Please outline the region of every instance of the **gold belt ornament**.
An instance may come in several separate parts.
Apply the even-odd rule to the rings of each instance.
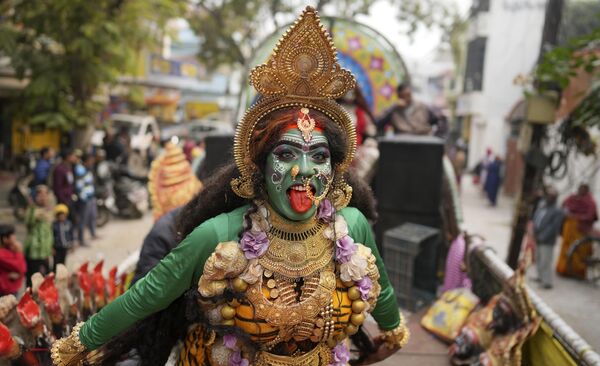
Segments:
[[[314,349],[302,355],[296,356],[282,356],[262,351],[258,353],[254,365],[259,366],[319,366],[331,364],[331,349],[326,345],[322,343],[318,343]]]

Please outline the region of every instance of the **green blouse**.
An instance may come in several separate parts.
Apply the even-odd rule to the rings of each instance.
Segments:
[[[125,293],[89,319],[80,330],[80,340],[88,350],[96,349],[138,321],[165,308],[192,286],[196,286],[201,275],[206,261],[219,243],[229,241],[238,241],[243,222],[243,217],[249,206],[244,206],[230,212],[219,215],[201,224],[152,270]],[[399,311],[393,289],[390,284],[383,263],[376,246],[371,229],[365,217],[356,208],[348,207],[338,212],[345,218],[348,225],[349,235],[357,242],[368,246],[376,257],[380,275],[381,292],[372,315],[382,330],[392,330],[400,325]]]

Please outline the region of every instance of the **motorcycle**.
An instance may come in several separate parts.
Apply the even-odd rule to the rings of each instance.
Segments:
[[[29,186],[32,179],[32,175],[21,175],[16,179],[15,184],[8,194],[8,201],[13,210],[13,214],[15,218],[19,221],[24,221],[26,212],[31,200],[30,197],[30,190]]]
[[[105,176],[101,179],[102,183],[96,186],[97,218],[96,223],[98,227],[103,227],[109,220],[112,215],[127,218],[141,218],[144,213],[148,211],[149,207],[148,201],[149,197],[147,189],[145,185],[147,181],[147,177],[137,177],[128,172],[124,167],[112,164],[108,165],[112,179],[109,179]]]

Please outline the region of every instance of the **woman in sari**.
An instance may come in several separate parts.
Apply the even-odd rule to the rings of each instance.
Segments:
[[[562,235],[562,242],[556,270],[559,274],[578,278],[585,279],[587,270],[585,262],[585,258],[591,254],[591,246],[586,246],[582,247],[572,254],[571,263],[569,263],[568,253],[573,243],[589,234],[592,229],[594,223],[598,218],[596,203],[587,184],[581,184],[578,189],[577,193],[570,196],[564,201],[562,205],[566,212],[567,217],[563,226]]]

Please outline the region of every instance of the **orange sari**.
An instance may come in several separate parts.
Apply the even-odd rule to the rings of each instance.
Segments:
[[[585,235],[579,228],[579,223],[577,219],[573,218],[567,218],[565,221],[563,226],[561,247],[556,269],[557,273],[567,276],[571,276],[584,279],[586,278],[586,272],[587,268],[584,259],[591,255],[591,245],[585,245],[573,253],[571,265],[569,269],[569,264],[568,251],[574,242],[584,237]]]

